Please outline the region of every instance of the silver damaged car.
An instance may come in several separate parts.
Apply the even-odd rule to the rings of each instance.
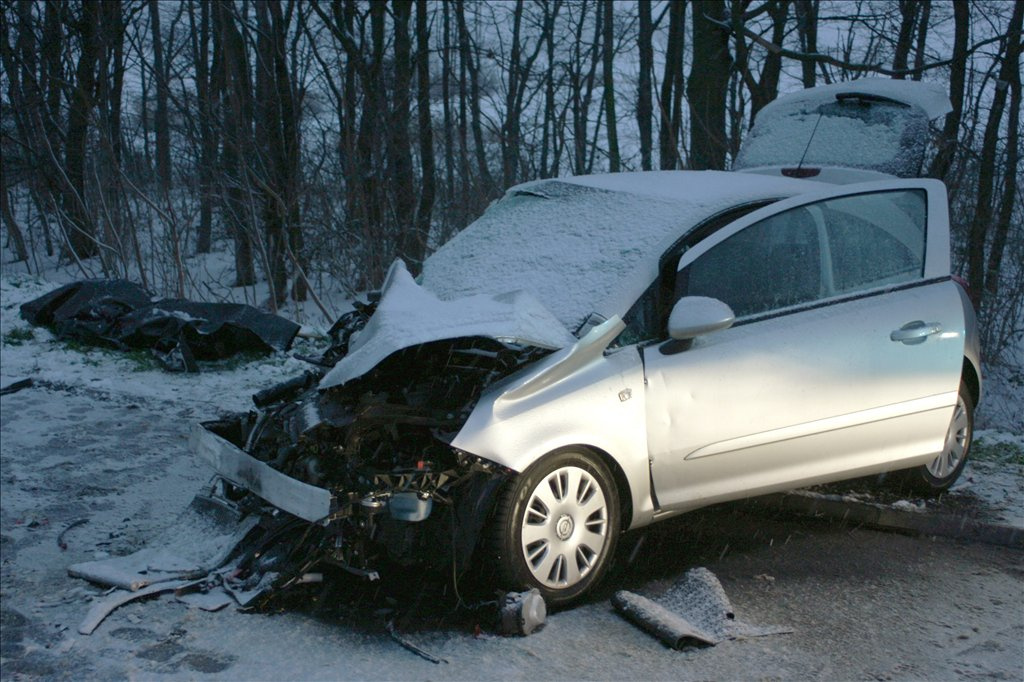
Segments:
[[[944,96],[922,83],[865,80],[796,93],[764,108],[732,172],[652,172],[551,179],[517,186],[427,260],[417,280],[397,261],[373,301],[361,302],[331,329],[333,343],[307,375],[255,395],[256,410],[195,427],[192,445],[217,471],[217,495],[241,510],[267,518],[263,555],[272,541],[291,543],[268,585],[286,586],[321,561],[373,579],[395,564],[437,569],[457,578],[470,569],[489,570],[495,583],[510,590],[537,588],[552,605],[567,603],[589,591],[606,573],[620,534],[706,505],[837,480],[889,472],[923,493],[944,491],[958,478],[969,452],[973,409],[981,398],[981,367],[974,312],[961,282],[951,276],[947,195],[941,182],[917,178],[928,121],[948,111]]]

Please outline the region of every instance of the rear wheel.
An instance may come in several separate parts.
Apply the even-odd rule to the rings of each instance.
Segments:
[[[907,471],[906,480],[908,487],[921,494],[934,495],[948,490],[960,475],[966,464],[973,435],[973,414],[974,406],[971,394],[965,383],[961,382],[956,405],[947,432],[943,450],[935,459],[926,464]]]
[[[620,529],[618,494],[611,473],[601,460],[588,452],[572,450],[556,452],[535,464],[513,481],[502,497],[491,533],[497,572],[504,586],[513,589],[537,588],[550,605],[564,604],[577,599],[599,582],[609,566]]]

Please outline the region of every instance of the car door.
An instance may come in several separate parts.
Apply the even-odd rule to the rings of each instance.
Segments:
[[[940,451],[955,402],[962,362],[965,323],[955,283],[949,277],[948,215],[944,185],[931,180],[902,180],[848,185],[783,201],[759,210],[714,233],[681,256],[675,283],[676,296],[701,295],[724,300],[738,316],[730,328],[697,338],[688,349],[673,341],[647,346],[643,351],[647,397],[647,426],[652,479],[661,511],[678,511],[748,495],[916,464]]]

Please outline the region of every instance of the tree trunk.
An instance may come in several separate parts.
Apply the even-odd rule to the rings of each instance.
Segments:
[[[639,28],[637,42],[639,63],[637,109],[637,119],[640,138],[641,168],[646,171],[652,170],[652,122],[653,110],[652,97],[653,47],[653,29],[651,9],[651,0],[638,0]]]
[[[925,53],[930,18],[931,0],[919,0],[921,4],[914,60],[914,72],[912,75],[912,80],[919,81],[922,79]]]
[[[505,115],[502,124],[502,133],[501,144],[503,189],[515,185],[517,180],[520,126],[518,105],[522,74],[521,33],[522,26],[523,0],[516,0],[513,12],[513,32],[511,42],[509,63],[506,69],[508,78],[507,83]]]
[[[451,231],[450,222],[454,214],[455,192],[455,185],[453,119],[451,108],[451,98],[452,94],[451,85],[452,63],[450,5],[446,3],[440,7],[443,18],[442,68],[441,75],[444,159],[445,167],[445,192],[441,242],[446,241]],[[418,12],[422,7],[418,6]]]
[[[756,87],[750,88],[751,98],[751,106],[750,125],[754,122],[757,114],[763,107],[777,98],[782,66],[782,57],[780,53],[769,50],[765,56],[760,76]],[[772,43],[776,45],[782,45],[786,35],[789,11],[789,0],[769,0],[768,13],[772,20]],[[741,65],[749,74],[749,65]]]
[[[161,193],[166,201],[170,191],[171,181],[170,137],[168,110],[169,90],[163,52],[163,40],[160,28],[160,3],[156,0],[149,0],[148,6],[151,20],[152,34],[153,73],[156,86],[156,105],[154,122],[156,147],[157,175]]]
[[[604,98],[609,164],[609,172],[615,173],[620,171],[620,156],[618,144],[617,121],[615,107],[614,75],[613,68],[615,49],[614,22],[614,5],[613,0],[604,0],[603,35],[602,45]]]
[[[1019,191],[1018,168],[1020,160],[1020,139],[1022,92],[1021,74],[1022,28],[1021,7],[1019,3],[1015,10],[1009,33],[1010,37],[1000,76],[1001,81],[1008,84],[1010,101],[1007,123],[1006,157],[1002,166],[1005,170],[1003,181],[1003,191],[985,275],[985,289],[990,301],[995,301],[998,293],[1002,262],[1016,202]]]
[[[496,186],[488,166],[482,128],[480,102],[480,92],[478,78],[478,63],[474,58],[471,47],[470,35],[467,26],[465,15],[465,0],[456,0],[456,14],[459,34],[461,58],[465,64],[469,80],[469,93],[470,127],[474,142],[477,167],[483,191],[483,198],[487,201],[495,192]]]
[[[394,27],[393,89],[388,139],[389,161],[395,219],[397,254],[405,260],[417,275],[422,261],[425,240],[420,238],[415,220],[416,200],[415,182],[412,164],[410,132],[411,112],[410,95],[413,65],[409,32],[409,26],[412,10],[412,0],[394,0],[392,7]]]
[[[407,260],[418,270],[426,254],[427,245],[431,229],[433,208],[435,197],[435,166],[432,123],[430,109],[430,35],[428,25],[428,9],[426,0],[417,0],[416,11],[416,34],[418,39],[416,60],[417,70],[417,101],[420,157],[422,178],[416,215],[415,227],[408,233],[413,237],[405,250]]]
[[[893,65],[893,70],[897,72],[907,70],[910,51],[912,46],[915,26],[917,21],[920,4],[920,0],[899,0],[899,9],[901,17],[897,40],[894,50]],[[893,78],[900,79],[905,79],[907,74],[897,73]]]
[[[945,179],[953,159],[957,143],[960,124],[962,119],[967,65],[967,56],[970,22],[970,7],[967,0],[953,0],[954,23],[953,60],[950,66],[950,99],[953,111],[946,115],[942,131],[937,145],[938,151],[931,164],[928,174],[931,178]]]
[[[693,21],[693,60],[690,77],[686,87],[691,116],[690,141],[690,169],[724,169],[727,144],[726,133],[726,106],[729,78],[732,62],[728,49],[728,32],[710,19],[721,21],[725,18],[725,8],[723,0],[708,0],[695,7]]]
[[[77,258],[87,258],[98,254],[95,226],[86,204],[85,165],[90,113],[94,105],[94,96],[97,63],[99,55],[98,30],[100,7],[98,3],[84,2],[81,11],[80,32],[81,44],[69,108],[65,155],[65,183],[62,206],[69,223],[64,226],[68,246]]]
[[[557,137],[557,115],[555,97],[555,80],[556,58],[554,35],[554,30],[547,32],[544,39],[547,62],[547,67],[544,78],[545,97],[544,102],[544,113],[542,121],[542,135],[539,177],[546,178],[557,176],[558,172],[557,156],[554,152],[555,141]],[[551,11],[550,6],[545,2],[544,7],[546,22]]]
[[[210,45],[210,6],[208,2],[198,2],[200,12],[198,27],[195,15],[195,3],[189,3],[189,14],[194,63],[197,109],[200,140],[200,157],[197,171],[199,190],[199,225],[197,231],[196,252],[201,254],[210,252],[212,239],[212,216],[213,204],[212,187],[217,145],[215,134],[216,127],[212,118],[214,109],[213,102],[215,95],[208,61]]]
[[[669,27],[664,70],[659,101],[660,113],[659,142],[660,169],[676,169],[682,166],[679,150],[681,127],[681,94],[684,88],[683,65],[683,58],[685,46],[685,17],[686,7],[685,0],[672,0],[669,11]]]
[[[24,237],[17,223],[10,206],[10,202],[7,188],[0,186],[0,211],[4,223],[7,229],[9,238],[15,254],[15,261],[24,261],[28,267],[28,252],[26,246]]]
[[[795,12],[801,52],[805,54],[817,54],[817,39],[819,0],[795,0]],[[816,70],[817,66],[814,60],[806,59],[801,61],[801,69],[803,88],[814,88],[816,84]]]
[[[225,177],[225,206],[227,218],[235,244],[235,287],[255,284],[251,221],[249,184],[247,176],[252,144],[252,86],[249,73],[249,61],[245,44],[232,14],[233,8],[229,1],[221,0],[213,5],[214,23],[220,36],[221,56],[218,61],[222,69],[227,104],[223,113],[223,127],[224,131],[222,161]]]

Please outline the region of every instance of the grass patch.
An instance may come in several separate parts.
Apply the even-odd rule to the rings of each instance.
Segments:
[[[1024,466],[1024,448],[1018,443],[1002,441],[990,441],[982,437],[971,444],[970,457],[975,460],[1002,463],[1010,463]]]
[[[26,342],[34,340],[34,332],[30,327],[14,328],[3,336],[3,343],[7,345],[19,346]]]

